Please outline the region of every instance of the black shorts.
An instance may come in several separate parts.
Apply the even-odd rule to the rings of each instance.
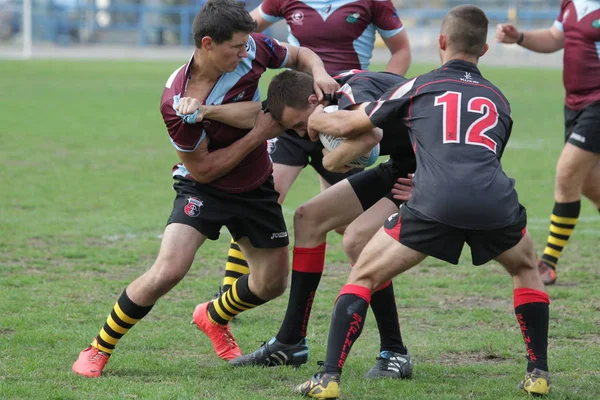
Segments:
[[[354,168],[346,173],[337,173],[329,171],[323,167],[322,161],[323,157],[322,150],[323,146],[319,141],[313,142],[307,137],[300,137],[295,131],[286,131],[278,137],[269,141],[268,149],[273,163],[291,166],[300,166],[304,167],[309,164],[314,168],[319,175],[332,185],[364,170],[361,168]]]
[[[408,173],[414,173],[416,166],[415,156],[406,158],[401,161],[391,159],[359,174],[348,177],[348,180],[356,194],[364,210],[367,210],[381,199],[385,197],[389,199],[399,206],[403,201],[394,199],[391,190],[399,177],[407,177]]]
[[[255,248],[275,248],[284,247],[289,244],[288,234],[281,207],[277,202],[279,194],[274,188],[272,176],[258,188],[248,192],[235,194],[224,192],[215,188],[186,178],[176,177],[173,187],[177,194],[173,206],[173,210],[166,224],[179,223],[193,227],[213,241],[218,239],[222,226],[226,226],[235,241],[246,236]]]
[[[587,106],[580,110],[572,110],[565,106],[565,141],[584,150],[599,154],[600,152],[600,101]]]
[[[471,248],[472,261],[474,265],[483,265],[518,244],[524,235],[526,230],[527,217],[525,208],[520,204],[520,220],[513,225],[493,230],[472,230],[457,228],[434,221],[426,220],[417,216],[405,206],[400,207],[399,214],[395,214],[384,223],[384,230],[392,237],[407,247],[422,253],[456,265],[458,263],[465,241]]]

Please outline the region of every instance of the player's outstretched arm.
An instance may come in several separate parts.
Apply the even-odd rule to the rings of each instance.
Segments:
[[[209,183],[223,176],[229,172],[237,165],[253,150],[260,145],[264,145],[266,140],[274,138],[283,132],[283,127],[271,118],[270,114],[259,111],[256,117],[256,123],[253,129],[247,134],[227,147],[211,151],[208,150],[208,140],[202,140],[194,150],[190,152],[186,152],[177,150],[178,155],[185,166],[192,175],[194,179],[200,183]]]
[[[392,37],[383,38],[384,42],[391,53],[391,57],[386,66],[385,71],[395,73],[404,76],[407,72],[411,63],[411,51],[408,36],[405,30],[403,30]]]
[[[496,40],[501,43],[510,44],[516,44],[533,51],[541,53],[551,53],[562,49],[564,45],[564,33],[557,26],[556,22],[551,28],[528,31],[519,31],[513,24],[498,24],[496,31]]]
[[[336,148],[329,152],[323,148],[324,156],[322,163],[324,168],[332,172],[337,172],[342,173],[346,172],[351,168],[346,165],[356,159],[370,152],[381,140],[383,136],[383,131],[378,128],[374,129],[352,137],[343,140]]]
[[[261,109],[261,103],[248,101],[244,102],[223,104],[224,105],[204,105],[197,99],[190,97],[183,97],[175,107],[176,111],[182,116],[186,116],[187,123],[199,123],[204,119],[211,119],[228,125],[236,128],[247,129],[251,129],[255,123],[257,114]]]
[[[324,132],[333,136],[346,138],[358,135],[372,130],[375,126],[370,120],[364,111],[364,105],[360,105],[359,108],[352,110],[341,110],[330,113],[325,113],[323,106],[318,106],[308,119],[308,133],[312,141],[317,141],[319,132]]]
[[[319,102],[323,101],[325,94],[333,95],[339,89],[339,85],[327,72],[321,59],[311,50],[305,47],[299,47],[291,45],[287,43],[281,43],[288,48],[288,58],[286,64],[282,67],[291,68],[303,72],[309,73],[313,76],[314,82],[314,90]]]

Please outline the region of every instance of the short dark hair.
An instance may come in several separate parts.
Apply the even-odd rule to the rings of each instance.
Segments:
[[[479,57],[483,50],[487,40],[488,26],[489,22],[483,10],[478,7],[471,5],[462,5],[452,8],[447,14],[442,23],[442,31],[448,39],[448,46],[455,51]]]
[[[280,122],[284,107],[289,107],[302,110],[308,108],[308,99],[313,92],[314,79],[310,74],[292,70],[287,70],[273,77],[269,85],[267,96],[267,104],[272,118]]]
[[[224,42],[232,39],[234,33],[238,32],[251,33],[256,30],[257,24],[245,8],[245,3],[233,0],[208,0],[206,3],[194,18],[192,30],[196,48],[201,48],[201,42],[203,37],[207,36],[211,37],[216,44],[220,44]]]

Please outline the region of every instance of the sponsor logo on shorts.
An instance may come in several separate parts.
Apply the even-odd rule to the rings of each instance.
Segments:
[[[203,202],[199,199],[194,197],[190,197],[187,199],[188,203],[184,208],[184,212],[190,217],[197,217],[200,213],[201,207],[203,206]]]
[[[286,238],[288,237],[288,233],[287,231],[283,231],[283,232],[272,233],[270,240],[277,239]]]
[[[396,214],[393,214],[389,217],[388,218],[384,224],[384,227],[388,229],[391,229],[397,224],[398,218],[399,213],[394,213]]]
[[[574,132],[570,134],[569,138],[579,142],[584,143],[586,142],[586,138],[583,136]]]
[[[346,22],[350,24],[356,23],[360,17],[360,14],[357,12],[350,14],[346,17]]]

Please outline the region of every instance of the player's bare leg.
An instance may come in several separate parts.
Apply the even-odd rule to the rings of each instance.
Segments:
[[[293,251],[292,275],[288,306],[284,320],[277,335],[254,352],[232,360],[231,364],[235,366],[260,365],[266,366],[289,365],[299,365],[308,362],[308,349],[305,339],[312,303],[324,269],[326,240],[327,233],[339,225],[346,225],[363,212],[362,206],[348,180],[342,180],[306,203],[297,209],[294,218],[295,243]]]
[[[544,285],[537,271],[535,251],[530,234],[526,233],[517,245],[501,254],[496,260],[501,263],[513,278],[514,288],[514,303],[515,313],[524,338],[528,359],[527,372],[525,378],[520,384],[520,388],[531,394],[544,395],[549,393],[551,381],[548,373],[547,356],[549,315],[549,297],[544,290]]]
[[[90,346],[82,352],[72,368],[75,373],[89,377],[99,377],[115,347],[124,334],[148,313],[159,298],[170,291],[174,286],[182,280],[189,270],[193,262],[197,250],[207,238],[192,227],[174,222],[165,228],[158,257],[150,269],[131,283],[122,293],[98,335],[94,338]]]
[[[320,188],[321,192],[323,192],[327,189],[331,187],[332,185],[328,182],[321,176],[319,175]],[[345,224],[340,226],[336,226],[333,230],[337,233],[341,235],[343,235],[345,231],[347,225]]]
[[[248,262],[243,252],[235,241],[232,240],[228,252],[228,256],[225,268],[225,273],[222,284],[219,291],[215,297],[219,297],[230,288],[237,279],[249,272]],[[292,185],[302,171],[303,166],[292,166],[275,163],[273,165],[273,175],[275,188],[279,193],[278,203],[282,204]]]
[[[562,252],[572,234],[577,223],[580,211],[582,193],[587,193],[593,196],[591,200],[596,204],[600,204],[600,198],[598,198],[598,188],[600,181],[592,181],[599,178],[598,164],[600,159],[600,155],[582,149],[569,143],[566,143],[557,163],[555,183],[555,203],[552,214],[548,239],[538,266],[540,275],[545,284],[553,284],[557,278],[555,270]]]

